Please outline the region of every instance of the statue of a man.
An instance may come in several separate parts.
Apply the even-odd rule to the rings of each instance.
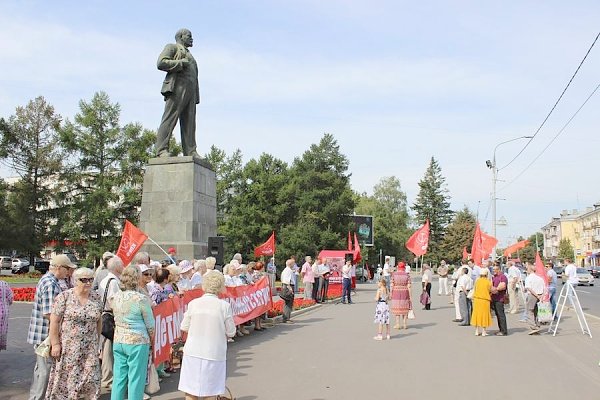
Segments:
[[[196,148],[195,132],[196,124],[196,106],[199,102],[198,68],[196,62],[188,48],[193,46],[192,33],[187,29],[181,29],[175,34],[176,44],[167,44],[158,59],[157,64],[158,69],[167,72],[161,91],[165,101],[165,108],[157,135],[156,152],[158,157],[169,157],[168,149],[171,136],[178,120],[180,125],[182,146],[184,155],[189,156],[199,157]]]

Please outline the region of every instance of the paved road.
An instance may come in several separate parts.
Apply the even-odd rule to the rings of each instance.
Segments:
[[[568,311],[555,338],[550,335],[527,336],[527,327],[517,321],[517,315],[508,315],[510,335],[506,337],[475,337],[472,327],[459,327],[451,322],[454,312],[446,297],[433,296],[432,311],[423,311],[415,305],[417,317],[406,331],[393,331],[392,340],[379,342],[372,340],[376,328],[373,322],[375,284],[360,285],[353,305],[329,304],[297,317],[295,325],[278,325],[266,331],[236,340],[228,349],[228,385],[239,400],[271,399],[326,400],[349,399],[399,399],[459,398],[466,400],[484,398],[491,400],[523,398],[542,399],[560,399],[567,398],[596,399],[600,390],[600,320],[589,318],[589,322],[594,338],[582,335],[573,312]],[[33,364],[31,349],[20,353],[13,350],[0,354],[0,398],[24,399]],[[153,399],[182,399],[182,394],[177,389],[178,373],[163,381],[161,390]],[[20,320],[11,320],[11,336],[18,324]],[[435,283],[433,293],[438,293]]]

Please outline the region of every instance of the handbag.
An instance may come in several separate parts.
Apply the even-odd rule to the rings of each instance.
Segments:
[[[547,323],[552,321],[553,317],[552,309],[551,304],[550,302],[542,301],[537,303],[537,309],[538,307],[537,316],[538,322],[543,323]]]
[[[411,308],[408,313],[408,314],[407,318],[411,320],[414,320],[415,319],[415,315],[413,310]]]
[[[425,291],[423,291],[420,297],[420,303],[425,306],[425,305],[430,304],[430,298],[427,292]]]
[[[289,301],[289,300],[293,299],[294,295],[292,290],[286,285],[284,285],[279,295],[282,299]]]
[[[216,398],[218,400],[236,400],[236,399],[233,395],[230,389],[227,386],[225,387],[226,393],[222,395],[217,395]]]
[[[39,357],[47,358],[50,356],[51,348],[50,340],[50,336],[48,335],[45,340],[36,347],[35,350],[36,355],[41,356]]]
[[[108,290],[111,282],[115,278],[111,278],[107,283],[104,293],[103,300],[103,310],[101,318],[102,322],[101,334],[108,340],[113,341],[114,337],[115,324],[113,312],[105,309],[107,298]]]
[[[470,289],[466,296],[469,299],[473,299],[474,295],[474,289]]]
[[[159,377],[156,368],[151,360],[153,359],[150,356],[150,363],[148,371],[148,383],[145,388],[145,392],[149,394],[152,394],[156,393],[160,390]]]

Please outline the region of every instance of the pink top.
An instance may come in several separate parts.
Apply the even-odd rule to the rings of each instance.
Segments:
[[[303,283],[314,283],[314,272],[313,272],[311,264],[309,262],[305,262],[302,267],[301,271],[304,275],[303,276]]]

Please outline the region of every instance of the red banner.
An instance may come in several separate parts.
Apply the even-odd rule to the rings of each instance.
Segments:
[[[184,292],[183,297],[176,297],[163,302],[153,308],[153,312],[155,319],[155,335],[153,351],[155,365],[168,360],[170,355],[171,344],[181,337],[180,327],[184,312],[188,303],[204,294],[200,288]],[[225,293],[219,297],[229,302],[232,308],[235,324],[238,325],[258,317],[268,311],[272,306],[272,297],[268,277],[264,277],[252,285],[246,285],[235,287],[227,287]]]
[[[415,254],[416,257],[423,255],[427,252],[429,237],[429,220],[427,220],[425,224],[419,229],[407,240],[406,244],[406,248]]]
[[[125,266],[129,264],[141,247],[143,243],[147,240],[148,236],[134,225],[130,221],[126,220],[120,244],[116,255],[121,258]]]
[[[524,240],[516,243],[506,248],[503,254],[506,257],[510,256],[515,252],[525,247],[529,244],[529,240]]]
[[[275,234],[274,230],[272,234],[270,237],[266,242],[259,246],[255,248],[255,249],[254,253],[255,257],[259,257],[263,255],[270,256],[274,255],[276,247],[275,242]]]
[[[362,259],[361,250],[360,245],[358,241],[356,232],[354,232],[354,244],[353,259],[353,263],[355,264],[359,263]]]

